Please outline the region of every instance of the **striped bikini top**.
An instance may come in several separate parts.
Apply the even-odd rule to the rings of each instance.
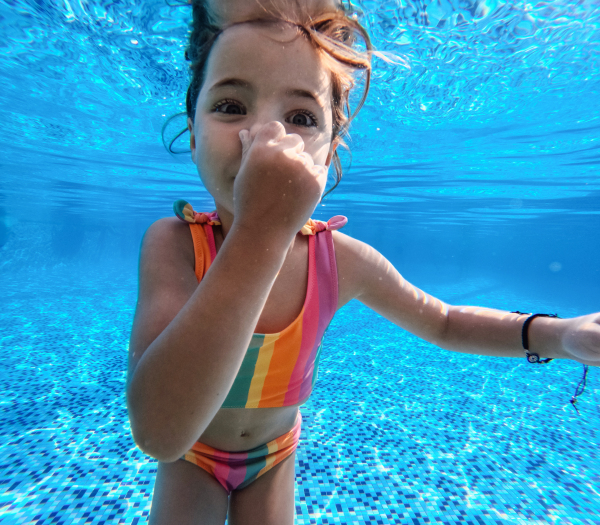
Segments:
[[[308,236],[308,282],[305,302],[299,315],[287,328],[276,334],[254,334],[234,382],[221,408],[265,408],[290,406],[306,402],[316,381],[323,336],[337,310],[338,292],[337,269],[331,231],[341,228],[347,221],[346,217],[336,216],[326,222],[309,220],[300,232]],[[177,201],[174,206],[175,213],[181,219],[189,223],[194,246],[195,260],[195,273],[199,283],[216,256],[216,251],[212,226],[220,224],[216,213],[196,213],[186,201]]]

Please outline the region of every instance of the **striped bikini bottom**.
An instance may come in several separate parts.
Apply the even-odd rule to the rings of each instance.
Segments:
[[[213,476],[230,495],[233,490],[242,489],[247,486],[288,457],[296,450],[299,442],[302,418],[299,411],[295,426],[287,433],[263,445],[244,452],[229,452],[220,450],[198,442],[181,458],[198,466]]]

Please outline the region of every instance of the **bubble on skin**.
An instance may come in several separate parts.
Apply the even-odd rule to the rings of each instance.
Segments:
[[[559,262],[555,262],[557,261],[553,262],[549,265],[549,269],[553,272],[557,272],[561,270],[562,268],[562,264]]]

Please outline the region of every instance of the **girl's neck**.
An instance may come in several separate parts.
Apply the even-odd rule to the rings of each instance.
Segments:
[[[223,240],[227,235],[231,228],[233,224],[234,217],[233,214],[218,203],[215,203],[216,208],[219,218],[220,223],[221,221],[221,229]]]

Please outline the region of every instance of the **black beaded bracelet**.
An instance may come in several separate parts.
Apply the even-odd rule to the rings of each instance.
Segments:
[[[522,344],[525,351],[526,357],[529,363],[545,364],[553,360],[552,358],[540,359],[539,355],[535,353],[528,352],[529,348],[528,331],[530,325],[534,318],[538,317],[542,317],[559,318],[557,314],[546,314],[539,313],[535,314],[531,314],[525,321],[522,328]],[[510,313],[515,313],[521,315],[527,315],[527,313],[516,311]]]

